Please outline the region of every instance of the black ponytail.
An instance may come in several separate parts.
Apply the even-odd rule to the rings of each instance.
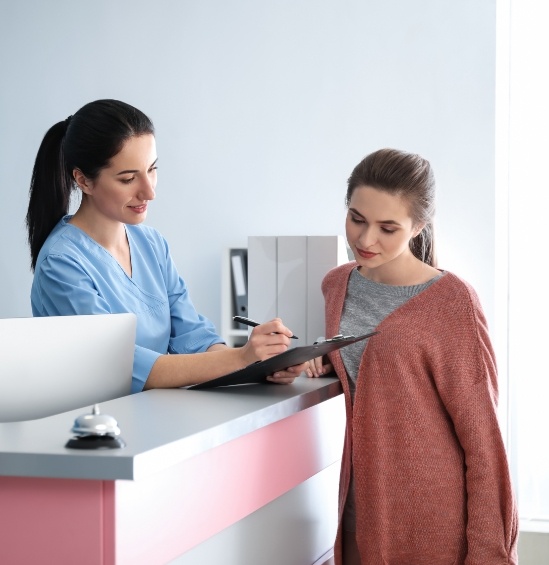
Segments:
[[[74,187],[70,173],[66,169],[64,157],[63,142],[67,127],[67,120],[56,124],[49,129],[45,135],[37,154],[32,174],[29,195],[29,204],[26,217],[26,221],[31,257],[31,266],[34,271],[38,254],[47,237],[57,223],[68,211],[71,194]]]

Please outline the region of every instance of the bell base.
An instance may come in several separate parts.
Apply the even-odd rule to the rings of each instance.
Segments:
[[[125,447],[126,445],[123,439],[119,437],[96,435],[86,435],[88,436],[72,437],[65,445],[66,448],[79,449],[112,449]]]

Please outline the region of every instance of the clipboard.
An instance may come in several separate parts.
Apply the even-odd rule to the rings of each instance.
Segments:
[[[380,332],[375,331],[358,337],[337,335],[330,339],[307,346],[300,346],[289,349],[282,353],[223,376],[205,382],[190,386],[185,388],[194,390],[236,385],[267,382],[265,378],[277,371],[286,369],[287,367],[294,366],[370,337]]]

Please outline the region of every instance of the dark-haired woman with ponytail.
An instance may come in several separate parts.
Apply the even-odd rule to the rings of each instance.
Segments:
[[[149,203],[154,199],[157,180],[157,158],[153,124],[145,114],[131,105],[115,100],[98,100],[85,105],[73,115],[51,127],[43,139],[36,158],[31,180],[29,206],[26,219],[34,278],[31,293],[33,316],[81,315],[132,312],[137,315],[137,331],[132,384],[133,393],[149,388],[181,387],[215,378],[287,350],[292,333],[278,318],[254,328],[247,343],[242,348],[228,348],[217,334],[211,322],[196,311],[189,297],[185,282],[179,275],[170,254],[168,244],[158,231],[143,224]],[[273,383],[291,383],[305,367],[300,365],[268,377]],[[67,214],[74,192],[80,193],[80,203],[74,215]]]
[[[340,514],[335,549],[335,565],[516,565],[518,520],[506,454],[497,418],[498,389],[496,363],[483,311],[473,287],[452,273],[436,268],[433,227],[435,184],[430,162],[415,154],[385,148],[367,156],[355,167],[348,181],[346,235],[356,260],[330,271],[322,282],[326,311],[326,336],[380,332],[367,340],[310,362],[307,375],[315,377],[335,369],[345,394],[347,421],[340,485]]]

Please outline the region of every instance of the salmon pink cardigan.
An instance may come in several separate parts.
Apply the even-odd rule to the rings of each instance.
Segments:
[[[348,489],[352,465],[355,482],[357,542],[363,565],[517,565],[518,518],[505,449],[497,417],[497,375],[495,359],[484,315],[476,293],[468,284],[448,271],[444,276],[385,318],[376,329],[381,332],[368,340],[359,369],[354,407],[351,403],[347,376],[339,351],[332,353],[330,359],[342,383],[346,404],[347,423],[340,482],[340,515],[335,547],[335,565],[342,564],[341,516]],[[329,271],[322,284],[325,300],[327,337],[338,334],[349,274],[358,264],[352,262]]]

